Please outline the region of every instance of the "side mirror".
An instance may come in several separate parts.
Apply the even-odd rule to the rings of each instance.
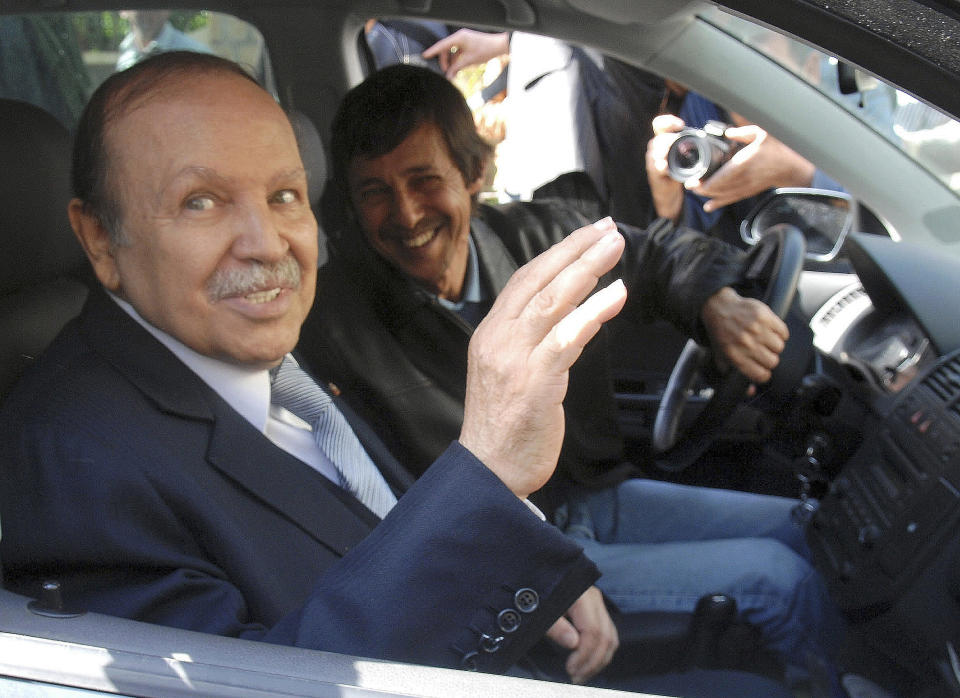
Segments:
[[[778,224],[786,223],[796,227],[802,232],[806,241],[806,259],[820,262],[830,262],[836,257],[853,225],[856,217],[856,206],[852,197],[847,193],[805,188],[783,188],[775,190],[761,201],[741,224],[741,237],[748,245],[756,245],[768,229]]]

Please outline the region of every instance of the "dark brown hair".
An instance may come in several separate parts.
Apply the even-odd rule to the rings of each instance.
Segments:
[[[443,135],[450,157],[468,185],[480,178],[493,155],[493,147],[478,134],[471,111],[459,89],[440,74],[419,66],[398,64],[376,72],[346,94],[333,121],[331,147],[334,180],[344,194],[347,186],[347,175],[350,164],[356,157],[378,157],[392,151],[417,128],[426,123],[436,125]]]

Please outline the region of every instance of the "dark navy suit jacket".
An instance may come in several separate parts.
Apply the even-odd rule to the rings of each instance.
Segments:
[[[42,579],[60,579],[67,605],[172,626],[360,655],[444,666],[475,665],[483,670],[500,671],[514,663],[598,576],[576,545],[538,518],[468,451],[455,442],[407,492],[383,523],[319,473],[272,444],[99,289],[3,404],[0,440],[1,550],[8,588],[35,597]],[[403,471],[376,442],[367,440],[367,448],[394,487],[405,489]],[[524,588],[536,591],[534,611],[514,598]],[[359,423],[356,428],[364,440],[375,437]]]

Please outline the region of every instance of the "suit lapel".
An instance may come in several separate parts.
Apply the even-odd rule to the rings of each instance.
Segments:
[[[92,291],[85,310],[82,328],[90,346],[95,347],[114,368],[152,400],[161,411],[189,419],[211,422],[211,434],[206,459],[214,467],[238,483],[247,491],[335,552],[344,554],[368,533],[379,520],[369,510],[309,466],[277,447],[227,404],[182,362],[130,317],[100,289]]]
[[[224,404],[229,413],[219,410],[211,436],[207,458],[211,464],[277,511],[280,515],[292,520],[305,531],[339,554],[344,554],[366,536],[379,521],[377,517],[351,496],[312,468],[277,447]]]

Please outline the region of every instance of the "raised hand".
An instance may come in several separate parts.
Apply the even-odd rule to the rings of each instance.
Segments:
[[[579,229],[515,272],[484,320],[475,331],[469,346],[465,414],[459,441],[491,469],[521,499],[543,486],[555,469],[564,433],[563,402],[567,387],[569,368],[604,322],[618,314],[626,299],[626,289],[620,280],[585,299],[596,286],[600,277],[618,262],[625,242],[610,218]]]

